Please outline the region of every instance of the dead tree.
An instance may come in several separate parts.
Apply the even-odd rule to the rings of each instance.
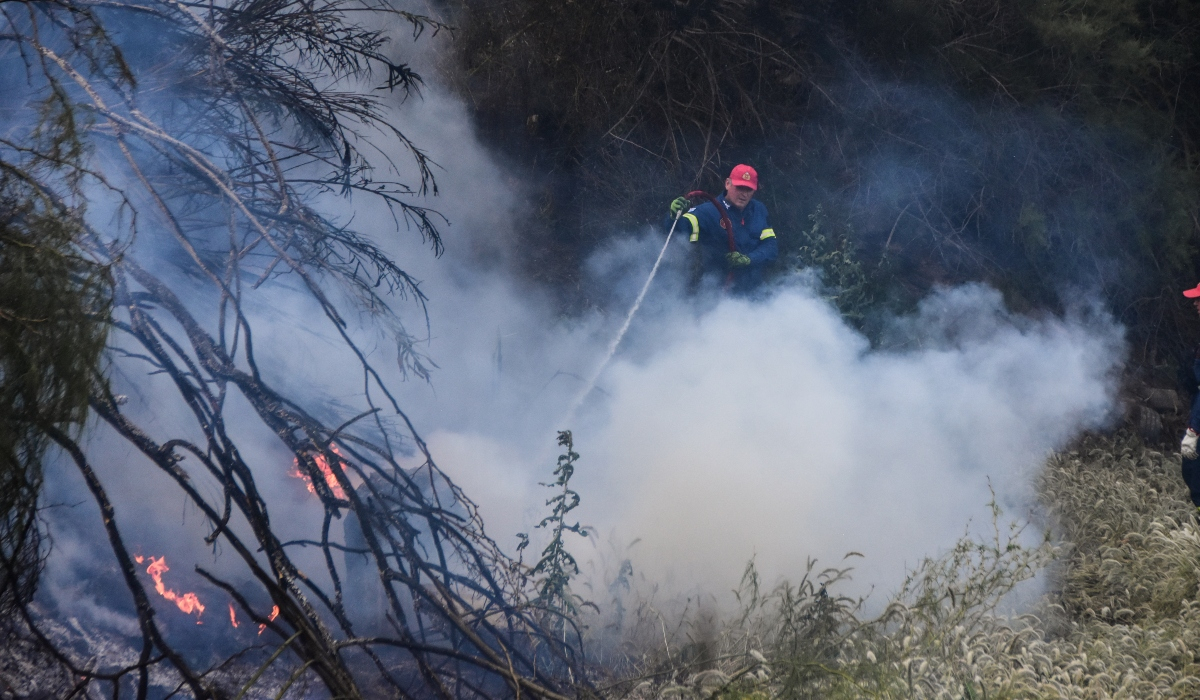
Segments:
[[[425,298],[415,281],[371,240],[322,214],[313,199],[327,193],[381,198],[395,216],[440,252],[436,213],[410,203],[407,196],[435,190],[429,160],[399,129],[384,121],[378,92],[360,88],[359,80],[408,95],[420,86],[420,76],[393,58],[382,25],[406,21],[415,33],[442,28],[438,22],[374,0],[242,0],[219,4],[168,0],[64,0],[1,2],[4,70],[24,76],[27,88],[7,97],[31,117],[0,140],[0,164],[5,180],[47,214],[78,228],[71,248],[107,274],[112,305],[94,304],[87,318],[111,338],[109,361],[132,372],[165,374],[194,419],[194,439],[155,434],[132,419],[101,375],[92,381],[87,402],[93,414],[171,478],[209,526],[204,540],[232,550],[254,586],[240,587],[206,570],[197,571],[232,597],[245,615],[277,635],[283,655],[268,661],[290,666],[287,686],[306,676],[318,678],[332,698],[363,698],[364,688],[386,685],[394,697],[563,697],[581,664],[576,644],[541,629],[521,569],[487,537],[474,505],[442,472],[352,330],[349,313],[364,313],[394,337],[403,371],[424,378],[429,370],[391,301],[407,298],[420,313]],[[270,384],[259,370],[247,298],[283,278],[294,281],[320,308],[331,332],[359,359],[363,411],[328,423]],[[189,661],[159,625],[101,472],[68,424],[42,419],[35,427],[75,465],[100,509],[111,552],[136,606],[141,642],[139,661],[119,669],[87,666],[44,634],[35,609],[20,607],[27,628],[79,681],[74,693],[134,691],[138,698],[148,697],[150,671],[160,665],[173,668],[183,692],[200,699],[237,694]],[[284,542],[271,527],[272,505],[257,484],[255,469],[230,433],[230,399],[236,395],[294,456],[325,508],[320,540]],[[355,554],[368,559],[387,601],[387,628],[364,634],[347,615],[339,558],[348,547],[329,534],[332,522],[353,513],[363,533]],[[207,285],[216,306],[201,312],[140,254],[140,241],[168,238],[185,253],[175,269]],[[363,150],[382,136],[400,141],[418,168],[415,186],[381,176]],[[424,463],[417,471],[402,468],[387,414],[394,416]],[[297,547],[319,547],[327,567],[320,578],[300,571],[291,556]],[[195,487],[200,475],[221,485],[219,499]]]

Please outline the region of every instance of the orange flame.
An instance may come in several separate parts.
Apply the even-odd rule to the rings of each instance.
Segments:
[[[141,555],[135,555],[134,559],[136,563],[140,564],[144,561],[144,557]]]
[[[328,461],[323,453],[318,452],[313,455],[314,462],[323,475],[324,480],[336,498],[345,499],[346,497]],[[315,493],[315,487],[307,473],[300,469],[298,457],[293,459],[293,468],[289,475],[301,479],[305,482],[310,493]],[[341,459],[344,459],[335,444],[330,444],[331,451]]]
[[[268,618],[268,622],[273,621],[278,616],[279,612],[279,606],[273,606],[272,611]],[[259,624],[258,634],[261,635],[268,625],[265,624]]]
[[[199,618],[205,609],[194,592],[188,592],[181,595],[166,587],[162,580],[162,575],[170,569],[165,562],[165,557],[156,558],[151,555],[150,559],[151,563],[147,569],[147,573],[152,577],[155,583],[155,590],[164,598],[175,603],[180,610],[187,614],[197,612],[197,624],[201,624]],[[140,564],[143,559],[139,556],[135,558]]]
[[[229,604],[229,612],[231,623],[233,628],[238,628],[239,624],[236,618],[235,610],[231,601]]]

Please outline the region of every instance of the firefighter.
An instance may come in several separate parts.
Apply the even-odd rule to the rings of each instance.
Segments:
[[[718,271],[725,276],[734,291],[745,292],[751,291],[761,283],[765,265],[776,259],[778,252],[776,234],[769,224],[766,206],[753,198],[758,188],[758,174],[750,165],[740,164],[734,167],[725,182],[725,192],[713,201],[706,201],[692,208],[687,197],[680,197],[671,202],[668,224],[682,211],[686,210],[679,225],[687,227],[690,242],[698,245],[706,269]],[[723,213],[732,227],[732,240],[722,224]]]
[[[1193,504],[1197,507],[1197,512],[1200,516],[1200,454],[1198,454],[1198,439],[1200,439],[1200,393],[1198,393],[1192,404],[1185,434],[1181,442],[1182,472],[1184,480],[1188,487]],[[1198,313],[1200,313],[1200,284],[1197,287],[1184,291],[1183,296],[1191,300]],[[1194,352],[1192,370],[1195,381],[1200,382],[1200,345]]]

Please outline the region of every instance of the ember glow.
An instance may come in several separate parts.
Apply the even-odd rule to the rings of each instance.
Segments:
[[[278,616],[279,610],[278,606],[273,606],[271,614],[268,618],[268,622],[273,621]],[[258,634],[261,635],[268,625],[264,624],[260,624],[259,627]]]
[[[233,628],[238,628],[239,624],[236,618],[235,610],[231,601],[229,604],[229,610],[230,620]]]
[[[331,468],[329,463],[324,454],[318,452],[313,455],[314,462],[321,472],[326,483],[336,498],[345,499],[345,494]],[[291,476],[304,480],[310,493],[315,493],[315,487],[307,473],[300,469],[298,457],[293,459],[293,469],[290,473]],[[344,460],[336,445],[331,444],[330,449],[340,459]]]
[[[197,617],[197,624],[201,624],[199,617],[203,614],[205,607],[199,600],[194,592],[188,592],[180,594],[166,587],[162,580],[162,575],[170,569],[165,562],[165,556],[158,558],[151,556],[149,566],[146,571],[151,576],[155,583],[155,590],[164,598],[174,603],[182,611],[187,614],[196,613]],[[136,556],[134,560],[141,564],[144,557]]]

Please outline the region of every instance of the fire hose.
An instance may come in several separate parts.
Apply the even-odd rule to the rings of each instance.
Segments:
[[[732,226],[726,207],[719,202],[715,196],[703,191],[692,191],[686,195],[688,199],[694,199],[705,198],[709,200],[720,215],[721,219],[720,225],[726,232],[728,239],[729,253],[737,252]],[[733,285],[734,274],[731,268],[727,273],[724,283],[724,289],[727,290]]]
[[[662,248],[647,278],[627,315],[621,328],[610,344],[603,359],[568,409],[565,422],[569,425],[573,420],[576,412],[584,400],[591,392],[629,328],[632,320],[642,303],[651,283],[657,272],[670,243],[671,239],[684,210],[680,209],[676,214]],[[736,245],[734,239],[731,222],[725,209],[715,197],[703,191],[692,191],[685,196],[689,199],[706,198],[713,203],[721,217],[721,226],[726,230],[730,251],[736,253]],[[726,278],[726,288],[732,281],[732,270]]]
[[[703,191],[692,191],[686,195],[688,199],[693,199],[706,198],[712,203],[719,214],[721,218],[721,227],[727,232],[729,252],[737,252],[736,245],[732,228],[732,223],[728,216],[727,209],[719,202],[715,196]]]

